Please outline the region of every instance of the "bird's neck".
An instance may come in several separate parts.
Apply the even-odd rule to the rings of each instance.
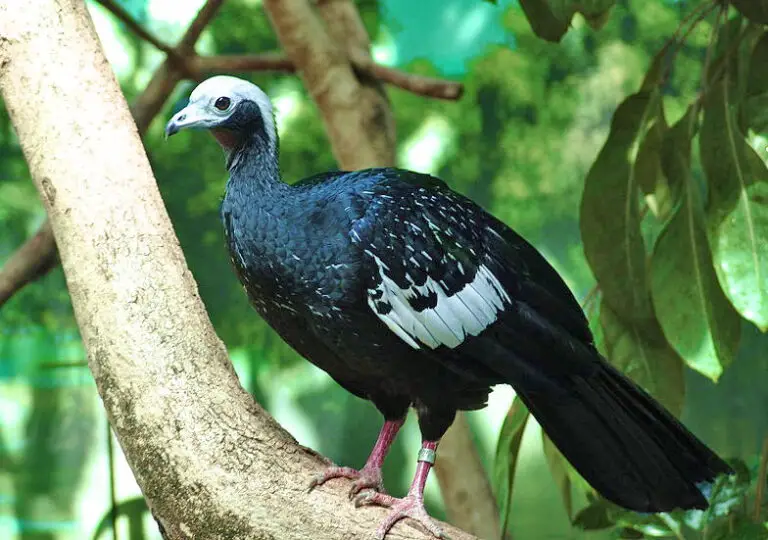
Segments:
[[[283,195],[290,187],[281,180],[279,169],[277,143],[268,140],[258,135],[251,135],[240,144],[228,150],[227,155],[227,167],[230,173],[230,178],[227,184],[227,192],[247,199],[258,198],[262,204],[270,197]]]

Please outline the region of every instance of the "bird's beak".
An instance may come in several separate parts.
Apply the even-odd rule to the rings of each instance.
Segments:
[[[167,124],[165,130],[166,139],[183,129],[190,128],[200,128],[209,127],[210,122],[210,118],[194,104],[189,104],[175,115],[171,119]]]

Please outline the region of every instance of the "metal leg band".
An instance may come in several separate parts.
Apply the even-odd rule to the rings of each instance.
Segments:
[[[418,454],[417,461],[422,462],[426,462],[430,464],[434,464],[436,457],[436,451],[432,449],[422,447]]]

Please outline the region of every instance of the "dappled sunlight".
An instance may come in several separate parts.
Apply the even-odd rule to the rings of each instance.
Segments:
[[[407,140],[401,143],[399,150],[399,166],[419,172],[434,174],[438,171],[444,161],[444,157],[451,147],[455,139],[455,132],[450,124],[444,117],[432,116],[426,119],[418,130]]]

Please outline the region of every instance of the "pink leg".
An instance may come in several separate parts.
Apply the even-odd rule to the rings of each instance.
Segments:
[[[310,484],[310,490],[317,486],[322,484],[331,479],[338,478],[345,478],[354,479],[349,495],[351,498],[365,488],[372,488],[378,491],[383,491],[382,474],[381,470],[385,458],[400,428],[404,422],[404,418],[392,421],[386,420],[382,428],[377,440],[363,468],[359,471],[349,467],[330,467],[314,478]]]
[[[416,521],[437,538],[446,538],[441,529],[428,514],[424,506],[423,495],[426,482],[429,472],[434,462],[438,441],[424,441],[418,459],[417,469],[410,488],[406,497],[400,499],[378,492],[369,492],[359,495],[355,500],[355,506],[371,504],[390,507],[391,511],[385,520],[381,523],[376,532],[377,540],[383,540],[394,524],[408,516]]]

